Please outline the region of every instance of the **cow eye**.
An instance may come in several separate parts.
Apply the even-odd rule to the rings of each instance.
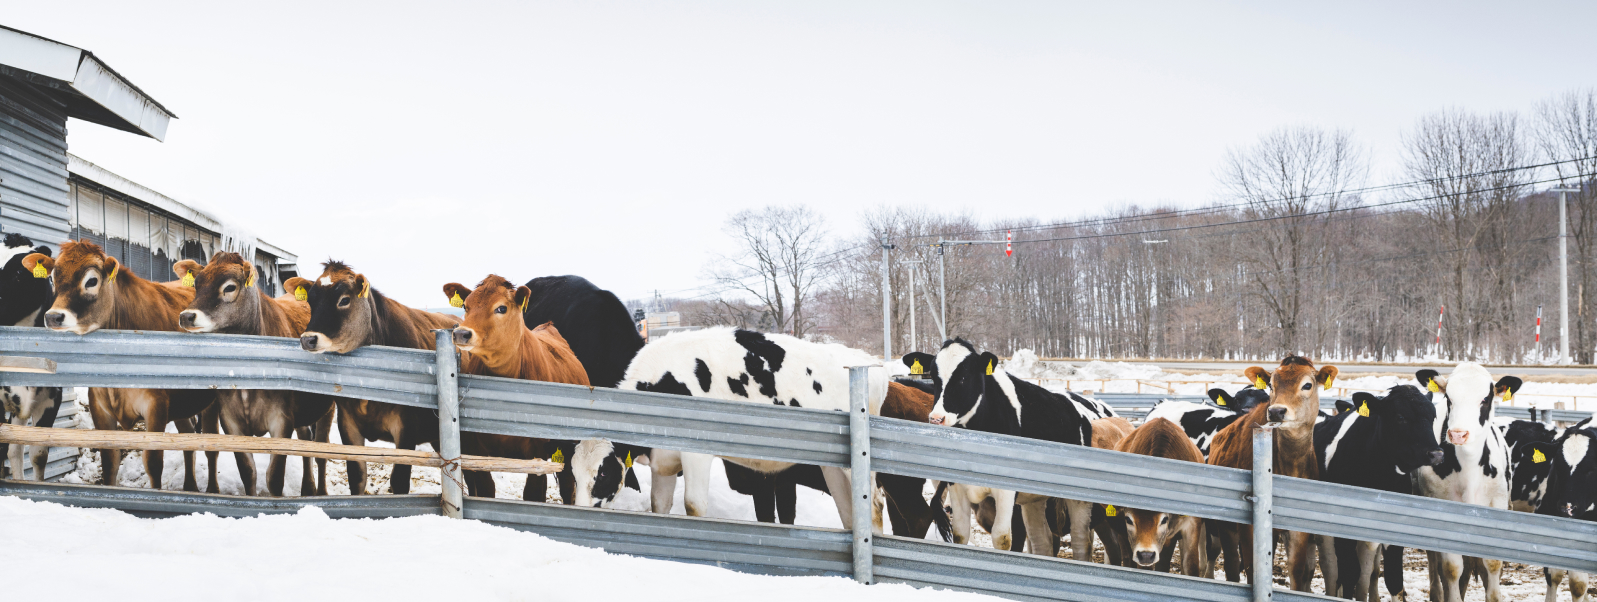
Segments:
[[[84,282],[84,288],[93,288],[97,286],[99,282],[96,277],[91,277]]]
[[[340,308],[348,307],[351,301],[350,297],[346,296],[342,296],[336,305]]]
[[[1312,389],[1312,383],[1305,383],[1302,388],[1302,389],[1306,391]]]
[[[233,293],[237,288],[235,284],[230,283],[223,288],[223,293]]]
[[[500,314],[505,314],[509,307],[501,305],[495,309],[495,313]]]
[[[1169,518],[1170,517],[1166,516],[1161,518],[1161,525],[1165,525],[1169,523]]]

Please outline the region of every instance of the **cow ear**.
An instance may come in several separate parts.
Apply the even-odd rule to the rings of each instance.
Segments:
[[[1321,368],[1317,373],[1317,383],[1327,389],[1331,388],[1339,371],[1335,366],[1328,365]]]
[[[184,278],[193,273],[201,272],[202,268],[197,262],[191,259],[185,259],[174,263],[172,269],[174,276],[180,279]]]
[[[107,256],[103,264],[102,270],[106,281],[110,282],[114,282],[123,269],[119,262],[115,257]]]
[[[40,254],[44,255],[48,257],[53,257],[53,252],[50,247],[41,245],[37,247],[33,250],[33,253]]]
[[[447,283],[442,288],[443,292],[452,307],[460,308],[464,306],[466,298],[470,296],[471,290],[458,283]]]
[[[1505,376],[1497,382],[1494,388],[1494,392],[1503,396],[1504,400],[1508,401],[1512,400],[1512,396],[1517,392],[1523,384],[1523,380],[1517,377],[1511,376]]]
[[[40,253],[32,253],[22,259],[22,266],[37,278],[48,278],[50,274],[55,269],[55,262],[49,255]]]
[[[1348,400],[1337,399],[1334,403],[1335,414],[1338,415],[1349,412],[1355,409],[1356,406],[1354,402],[1346,401]],[[1364,407],[1368,407],[1366,404]]]
[[[1218,405],[1230,408],[1235,406],[1233,405],[1234,398],[1221,388],[1212,388],[1207,393],[1209,398]]]
[[[284,289],[293,294],[295,299],[301,301],[306,301],[308,298],[308,294],[311,284],[309,280],[297,276],[288,279],[284,283]]]
[[[901,360],[905,366],[909,368],[911,375],[927,375],[934,374],[936,370],[935,359],[929,354],[922,352],[912,352],[903,356]]]
[[[1271,373],[1261,367],[1253,366],[1244,370],[1244,375],[1253,386],[1261,390],[1267,390],[1271,379]]]
[[[983,352],[980,357],[985,375],[992,375],[997,368],[998,370],[998,359],[996,355],[990,352]]]
[[[1445,390],[1445,386],[1438,380],[1439,376],[1439,372],[1432,369],[1423,369],[1416,372],[1416,379],[1421,388],[1433,392],[1441,392]]]
[[[1528,462],[1532,464],[1543,464],[1551,462],[1560,457],[1562,450],[1561,442],[1533,441],[1524,443],[1525,449],[1515,451],[1515,455],[1520,455],[1521,462]]]
[[[353,283],[353,290],[356,291],[356,298],[365,298],[369,296],[371,287],[369,280],[362,274],[356,274]]]
[[[528,286],[519,286],[514,293],[514,300],[521,312],[525,313],[529,303],[532,291]]]

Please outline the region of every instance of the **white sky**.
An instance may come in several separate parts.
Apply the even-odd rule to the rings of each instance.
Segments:
[[[329,256],[348,261],[388,294],[414,305],[441,306],[443,282],[474,283],[491,271],[517,280],[575,272],[627,298],[696,287],[712,254],[730,248],[720,224],[732,211],[769,204],[808,203],[825,212],[835,233],[853,235],[861,211],[879,205],[910,205],[996,217],[1070,218],[1126,203],[1198,204],[1219,198],[1214,172],[1224,151],[1281,125],[1309,124],[1350,128],[1376,159],[1373,182],[1395,181],[1398,137],[1418,116],[1445,107],[1522,111],[1557,92],[1597,85],[1597,51],[1582,29],[1597,21],[1597,3],[1371,2],[1306,3],[828,2],[289,2],[54,2],[8,2],[0,23],[90,50],[178,115],[164,144],[84,122],[69,122],[71,152],[165,194],[217,209],[300,256],[305,272]]]

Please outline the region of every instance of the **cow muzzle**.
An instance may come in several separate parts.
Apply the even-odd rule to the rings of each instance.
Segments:
[[[461,347],[469,347],[474,345],[475,338],[475,334],[472,329],[464,327],[458,327],[452,331],[453,333],[453,341],[456,346]]]
[[[179,314],[179,322],[182,329],[192,332],[209,332],[213,325],[206,314],[195,310],[185,310]]]
[[[53,309],[46,312],[44,316],[44,322],[47,328],[54,330],[64,330],[70,328],[73,324],[69,324],[69,315],[66,311]],[[75,322],[75,320],[70,320],[70,322]]]
[[[1138,565],[1146,567],[1147,566],[1151,566],[1158,561],[1158,553],[1154,551],[1142,550],[1135,551],[1135,559]]]
[[[1439,449],[1429,452],[1428,457],[1428,466],[1439,466],[1444,460],[1444,452]]]
[[[951,424],[951,416],[945,413],[933,413],[928,416],[928,424],[947,426]]]
[[[1267,413],[1268,422],[1275,423],[1280,423],[1285,421],[1288,416],[1288,410],[1286,407],[1278,406],[1272,406],[1268,408]]]
[[[1449,442],[1456,446],[1466,445],[1468,443],[1470,432],[1462,429],[1449,429],[1447,433]]]
[[[318,353],[326,351],[327,338],[317,333],[309,332],[303,334],[300,338],[300,342],[302,349],[309,352]]]

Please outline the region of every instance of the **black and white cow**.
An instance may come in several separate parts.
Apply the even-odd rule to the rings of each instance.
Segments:
[[[1544,498],[1534,512],[1538,514],[1597,522],[1597,428],[1592,427],[1590,418],[1564,432],[1557,440],[1550,442],[1533,442],[1525,444],[1534,457],[1533,462],[1547,466],[1548,472]],[[1547,586],[1546,600],[1555,600],[1559,586],[1566,574],[1570,577],[1571,602],[1584,602],[1589,599],[1587,594],[1592,575],[1559,569],[1544,569]]]
[[[1150,421],[1156,418],[1164,418],[1179,426],[1205,457],[1209,454],[1210,444],[1215,434],[1259,403],[1268,403],[1269,396],[1267,391],[1248,386],[1232,395],[1218,388],[1207,391],[1212,403],[1202,403],[1163,399],[1156,403],[1144,420]]]
[[[644,346],[629,366],[618,388],[745,402],[847,412],[849,406],[848,367],[880,364],[878,360],[863,352],[838,345],[815,343],[784,335],[725,328],[716,328],[674,334]],[[709,506],[709,483],[714,455],[654,449],[647,454],[655,476],[652,509],[656,512],[668,512],[675,479],[665,484],[661,465],[674,460],[679,463],[685,483],[685,509],[690,516],[705,516]],[[591,499],[583,490],[593,491],[586,467],[603,467],[605,457],[616,457],[615,447],[609,443],[589,445],[586,441],[578,445],[571,459],[579,503]],[[847,469],[823,466],[822,473],[845,526],[852,518]],[[763,474],[774,474],[793,467],[795,463],[741,458],[724,459]],[[876,415],[886,394],[887,380],[883,369],[870,370],[870,412]]]
[[[991,352],[977,352],[971,344],[958,338],[945,342],[937,356],[933,381],[941,390],[928,422],[934,424],[1085,446],[1092,444],[1092,419],[1116,416],[1109,406],[1080,395],[1056,393],[1006,373]],[[979,506],[986,497],[993,497],[996,512],[991,533],[995,549],[1012,549],[1011,519],[1014,506],[1018,503],[1032,553],[1052,556],[1057,553],[1057,540],[1052,535],[1047,518],[1048,496],[957,484],[950,488],[954,512],[952,522],[955,543],[969,542],[972,508]],[[1079,512],[1072,508],[1071,548],[1074,559],[1090,559],[1093,534],[1090,529],[1091,511]]]
[[[1436,419],[1436,409],[1428,395],[1412,385],[1400,385],[1391,389],[1384,398],[1360,391],[1353,395],[1354,410],[1330,417],[1314,427],[1314,444],[1322,481],[1405,494],[1412,493],[1412,476],[1421,466],[1436,466],[1444,460],[1444,454],[1433,429]],[[1389,595],[1399,597],[1403,592],[1402,548],[1388,546],[1383,550],[1375,543],[1337,538],[1334,542],[1336,575],[1327,575],[1328,582],[1339,583],[1342,597],[1365,601],[1373,587],[1377,552],[1384,552],[1385,579]]]
[[[1507,445],[1500,430],[1494,426],[1496,390],[1490,373],[1480,363],[1462,362],[1445,380],[1433,370],[1422,370],[1415,376],[1433,392],[1432,400],[1438,415],[1432,426],[1443,450],[1443,461],[1437,465],[1418,468],[1415,472],[1415,494],[1429,497],[1505,509],[1509,507],[1510,468]],[[1458,554],[1429,552],[1432,591],[1444,592],[1443,602],[1461,602],[1468,575],[1480,574],[1484,580],[1487,600],[1500,600],[1501,560],[1466,558]]]
[[[1546,491],[1547,480],[1552,466],[1543,455],[1539,463],[1532,443],[1550,443],[1561,438],[1565,431],[1552,425],[1529,420],[1515,420],[1500,428],[1508,450],[1511,472],[1510,491],[1510,509],[1525,512],[1535,512],[1540,505]]]
[[[23,258],[34,252],[49,256],[53,253],[48,246],[37,246],[25,236],[11,232],[4,237],[6,263],[0,271],[0,324],[12,326],[43,327],[43,316],[54,301],[54,292],[46,271],[43,277],[26,269],[22,265]],[[55,422],[62,399],[62,389],[53,387],[20,387],[2,386],[0,390],[0,403],[10,424],[49,427]],[[0,443],[0,452],[9,462],[11,479],[18,480],[23,478],[25,466],[32,465],[34,480],[44,480],[49,448],[36,446],[27,451],[28,465],[23,464],[24,450],[22,445],[10,446]]]

